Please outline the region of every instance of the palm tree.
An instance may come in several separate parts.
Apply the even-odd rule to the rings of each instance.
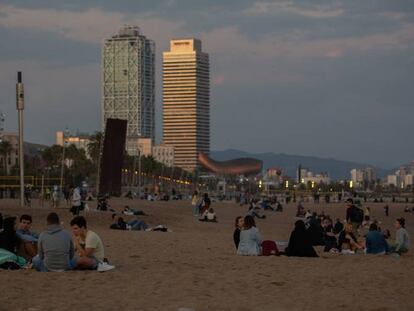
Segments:
[[[95,132],[95,134],[90,137],[90,141],[87,146],[88,152],[89,157],[92,159],[93,163],[98,163],[101,147],[103,136],[102,132]]]
[[[8,141],[3,141],[1,142],[0,143],[0,155],[3,156],[4,161],[5,165],[5,175],[8,175],[8,159],[13,148],[12,147],[11,143]]]

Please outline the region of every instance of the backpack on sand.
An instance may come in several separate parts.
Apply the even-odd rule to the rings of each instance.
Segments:
[[[279,254],[279,252],[277,246],[275,242],[270,240],[266,240],[262,242],[262,255],[265,256],[269,256],[273,255],[278,256]]]

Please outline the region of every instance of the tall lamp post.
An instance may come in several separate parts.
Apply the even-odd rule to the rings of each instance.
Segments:
[[[63,141],[62,160],[61,164],[60,181],[60,192],[63,193],[64,174],[65,160],[65,151],[67,140],[66,142],[66,137],[69,136],[69,131],[67,127],[63,133]]]
[[[24,160],[23,137],[23,121],[24,99],[24,87],[22,81],[22,72],[19,71],[17,74],[16,95],[16,107],[18,111],[19,143],[19,156],[20,178],[20,206],[24,208]]]

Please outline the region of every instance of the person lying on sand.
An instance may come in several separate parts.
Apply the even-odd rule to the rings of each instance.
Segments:
[[[135,209],[130,208],[129,206],[125,206],[123,211],[122,212],[123,214],[128,215],[146,215],[146,213],[142,211]]]
[[[112,220],[114,222],[110,225],[110,229],[121,230],[132,230],[136,231],[141,230],[145,230],[149,227],[148,226],[144,221],[138,219],[134,219],[127,222],[121,217],[119,217],[115,214],[112,214]]]

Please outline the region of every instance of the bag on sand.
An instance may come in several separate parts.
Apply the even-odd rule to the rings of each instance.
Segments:
[[[273,255],[278,256],[279,254],[279,252],[277,246],[275,242],[270,240],[266,240],[262,242],[262,255],[265,256],[269,256]]]

